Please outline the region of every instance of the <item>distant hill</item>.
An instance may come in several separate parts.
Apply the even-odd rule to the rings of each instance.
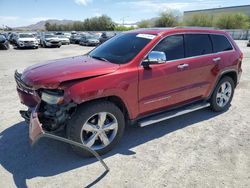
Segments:
[[[35,24],[33,24],[26,26],[18,27],[12,29],[16,30],[45,30],[45,23],[48,22],[52,24],[67,24],[75,22],[74,20],[61,20],[52,19],[48,20],[40,21]]]

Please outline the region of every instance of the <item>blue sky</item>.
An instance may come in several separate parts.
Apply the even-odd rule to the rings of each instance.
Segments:
[[[250,4],[249,0],[189,0],[191,1],[183,0],[0,0],[0,26],[5,25],[12,26],[24,26],[35,23],[42,20],[51,19],[59,19],[82,20],[88,17],[101,16],[99,15],[105,14],[111,17],[116,23],[122,23],[123,18],[126,23],[132,23],[144,19],[155,17],[162,11],[169,9],[176,9],[182,12],[183,11],[201,9],[222,7],[229,6],[248,5]]]

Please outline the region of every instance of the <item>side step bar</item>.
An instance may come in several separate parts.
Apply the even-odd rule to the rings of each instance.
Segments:
[[[155,115],[142,119],[138,121],[139,126],[142,127],[156,123],[169,119],[175,117],[189,113],[197,110],[205,108],[210,106],[210,103],[206,102],[201,102],[203,103],[198,103],[190,105],[184,107],[169,111],[165,112]]]

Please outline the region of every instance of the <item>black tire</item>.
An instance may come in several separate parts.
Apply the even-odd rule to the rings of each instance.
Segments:
[[[227,110],[230,106],[230,104],[232,100],[234,94],[235,84],[232,78],[228,77],[229,76],[226,76],[222,77],[216,86],[210,99],[211,109],[214,111],[219,112]],[[229,100],[226,102],[224,106],[220,106],[217,101],[218,100],[217,97],[217,93],[220,92],[220,87],[221,87],[223,83],[227,83],[231,85],[231,94]]]
[[[77,111],[74,115],[69,121],[67,125],[67,136],[68,138],[77,142],[82,143],[81,136],[82,136],[82,132],[81,131],[84,124],[95,114],[102,112],[106,112],[111,114],[116,118],[118,125],[118,127],[115,135],[112,140],[107,146],[103,146],[104,148],[99,149],[95,149],[96,152],[101,155],[106,153],[115,147],[115,146],[120,140],[124,132],[125,124],[124,116],[120,109],[114,104],[108,101],[94,101],[96,102],[91,102],[80,106],[77,110]],[[89,157],[94,156],[91,154],[87,151],[75,146],[71,146],[76,153],[85,157]],[[95,143],[100,141],[98,139]]]
[[[42,42],[42,47],[45,48],[47,47],[45,43],[46,42]]]

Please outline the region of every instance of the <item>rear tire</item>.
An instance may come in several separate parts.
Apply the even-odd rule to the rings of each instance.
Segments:
[[[67,126],[67,134],[68,138],[77,142],[82,143],[94,150],[101,155],[106,153],[112,149],[120,140],[124,132],[125,123],[124,116],[120,109],[114,104],[108,101],[97,101],[95,102],[91,102],[87,104],[80,106],[77,111],[68,123]],[[78,147],[72,146],[73,150],[78,154],[87,157],[93,156],[89,152]]]
[[[212,110],[218,112],[224,111],[228,109],[232,100],[234,93],[235,86],[234,82],[231,77],[226,76],[224,77],[222,77],[222,78],[218,83],[215,89],[214,90],[210,100]]]

